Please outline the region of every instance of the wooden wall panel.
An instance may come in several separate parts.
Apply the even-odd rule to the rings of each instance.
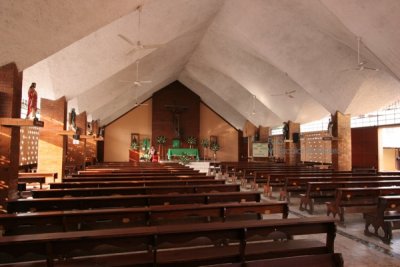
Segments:
[[[6,201],[9,199],[15,199],[17,196],[17,182],[19,159],[20,127],[9,127],[0,125],[0,208],[0,212],[5,211],[6,207]],[[18,72],[16,64],[13,63],[0,67],[0,117],[5,118],[20,118],[22,83],[22,73]]]
[[[64,176],[65,159],[66,145],[66,136],[56,134],[66,129],[66,123],[67,105],[65,97],[62,97],[57,100],[41,99],[41,119],[44,123],[44,127],[40,129],[39,134],[38,157],[38,172],[48,172],[57,173],[60,179]]]
[[[174,125],[174,115],[171,110],[173,106],[183,110],[179,114],[179,120],[181,147],[189,147],[186,142],[188,136],[193,136],[199,139],[200,105],[200,97],[198,96],[189,89],[179,82],[176,81],[157,92],[153,95],[152,118],[152,144],[156,144],[156,140],[157,136],[163,135],[167,137],[166,149],[172,147],[172,140],[177,137],[176,121]],[[198,141],[198,148],[201,149]]]
[[[374,167],[378,170],[378,127],[367,127],[363,128],[352,128],[351,131],[352,156],[352,162],[353,168],[369,168]]]

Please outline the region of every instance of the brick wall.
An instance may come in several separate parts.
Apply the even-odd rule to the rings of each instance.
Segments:
[[[13,199],[17,197],[17,181],[19,157],[19,151],[20,131],[19,127],[7,127],[0,125],[0,181],[3,183],[0,186],[0,211],[4,211],[6,202],[9,199]],[[0,117],[9,118],[20,118],[22,82],[22,73],[19,73],[15,64],[11,63],[0,68]]]
[[[79,144],[73,144],[73,138],[72,136],[68,136],[67,148],[66,153],[66,165],[71,166],[75,166],[77,170],[82,169],[83,169],[85,162],[86,139],[82,138],[80,140]],[[85,136],[87,129],[87,117],[86,112],[82,112],[76,116],[76,126],[81,130],[81,134]]]
[[[66,137],[57,133],[66,129],[66,111],[67,105],[65,97],[55,100],[41,99],[41,119],[44,123],[44,127],[39,130],[38,164],[38,172],[57,172],[59,178],[63,177],[64,173],[65,159]]]
[[[332,165],[335,170],[342,171],[352,171],[352,157],[351,134],[351,123],[350,125],[351,118],[349,114],[344,114],[337,112],[332,118],[333,123],[333,127],[332,131],[335,138],[332,141]]]

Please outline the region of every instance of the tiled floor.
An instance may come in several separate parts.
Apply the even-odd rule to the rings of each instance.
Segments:
[[[391,267],[400,266],[400,230],[393,231],[393,242],[389,245],[384,244],[378,237],[368,237],[364,235],[364,220],[361,214],[352,213],[354,214],[347,214],[345,218],[346,223],[343,225],[337,224],[337,233],[335,241],[335,252],[342,253],[344,261],[344,266],[348,267],[373,266],[380,266]],[[326,208],[324,204],[315,205],[315,210],[313,216],[304,211],[299,211],[299,198],[294,196],[291,200],[292,202],[289,207],[290,211],[289,218],[315,216],[326,216]],[[266,198],[265,198],[265,201],[272,201]]]

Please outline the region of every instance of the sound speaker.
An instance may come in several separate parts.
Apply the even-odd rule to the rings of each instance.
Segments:
[[[298,143],[300,138],[298,137],[300,137],[299,134],[300,133],[293,133],[292,135],[292,139],[294,143]]]

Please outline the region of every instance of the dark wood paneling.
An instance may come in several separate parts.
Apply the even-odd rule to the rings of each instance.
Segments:
[[[156,140],[157,136],[163,135],[167,137],[166,149],[172,146],[172,139],[177,138],[176,125],[174,125],[174,116],[171,110],[170,106],[184,107],[183,110],[179,114],[179,123],[181,131],[180,139],[182,147],[188,147],[186,140],[188,136],[193,136],[199,139],[200,111],[200,97],[194,93],[189,89],[179,82],[176,81],[157,92],[153,95],[152,128],[152,143],[156,145]]]
[[[366,127],[364,128],[351,128],[352,152],[352,158],[353,168],[369,168],[374,167],[378,169],[378,127]]]

